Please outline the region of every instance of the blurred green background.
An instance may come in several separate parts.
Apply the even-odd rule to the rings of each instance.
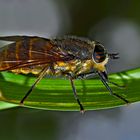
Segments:
[[[120,52],[120,59],[108,63],[108,72],[116,72],[132,68],[139,67],[140,63],[140,15],[139,17],[140,9],[140,1],[136,0],[94,0],[38,0],[0,0],[0,35],[36,35],[46,37],[51,37],[67,35],[73,35],[87,37],[102,42],[109,52]],[[132,104],[132,105],[114,109],[95,111],[89,111],[82,115],[78,112],[67,112],[47,111],[22,108],[17,108],[0,111],[0,139],[5,140],[9,139],[14,140],[36,140],[40,139],[47,140],[78,140],[93,139],[98,140],[102,139],[107,140],[113,139],[114,140],[125,140],[123,139],[132,140],[140,140],[140,121],[139,123],[140,114],[139,110],[140,104]]]

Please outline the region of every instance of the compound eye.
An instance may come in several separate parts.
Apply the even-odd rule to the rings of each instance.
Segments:
[[[100,63],[104,61],[106,58],[106,52],[104,48],[101,44],[96,44],[95,47],[93,54],[93,59],[96,63]]]

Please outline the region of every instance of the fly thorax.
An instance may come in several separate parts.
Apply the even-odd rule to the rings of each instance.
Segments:
[[[77,67],[78,71],[77,72],[76,74],[78,75],[79,74],[86,73],[90,72],[93,68],[93,64],[92,60],[85,60],[87,61],[82,61],[79,65],[79,67]],[[78,68],[79,68],[80,69],[78,69]]]
[[[78,61],[77,63],[76,59],[75,61],[63,62],[57,62],[54,66],[55,71],[61,71],[59,72],[69,73],[73,72],[74,74],[74,72],[77,68]]]

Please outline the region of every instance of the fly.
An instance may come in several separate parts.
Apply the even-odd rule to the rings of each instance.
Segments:
[[[86,78],[91,75],[97,74],[111,95],[112,95],[122,100],[126,103],[130,103],[126,99],[119,95],[113,92],[108,83],[111,83],[118,86],[120,86],[114,83],[109,81],[105,66],[108,62],[109,58],[112,59],[118,59],[118,53],[108,53],[102,44],[96,41],[87,40],[76,37],[69,37],[49,39],[35,36],[7,36],[3,37],[0,37],[0,40],[7,41],[11,41],[13,42],[1,48],[0,55],[0,71],[10,71],[18,73],[22,73],[25,74],[30,73],[38,75],[37,79],[31,87],[27,92],[20,102],[20,104],[24,104],[25,99],[26,99],[35,87],[44,76],[51,73],[53,75],[58,75],[67,77],[70,81],[72,88],[73,93],[76,100],[80,108],[80,112],[84,112],[84,108],[78,97],[74,83],[74,80],[78,78]]]

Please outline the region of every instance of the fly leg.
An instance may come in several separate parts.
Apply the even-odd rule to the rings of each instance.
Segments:
[[[34,83],[25,95],[20,102],[21,105],[24,104],[25,99],[26,99],[35,87],[45,75],[48,68],[48,66],[47,66],[43,68],[38,77]]]
[[[125,85],[120,85],[111,81],[108,80],[108,84],[109,83],[118,87],[119,88],[125,88]]]
[[[110,88],[108,84],[106,78],[107,80],[106,74],[105,76],[104,72],[97,72],[102,82],[110,93],[112,95],[122,100],[126,103],[128,104],[130,102],[121,96],[115,93],[114,94],[111,88]]]
[[[73,81],[73,78],[71,76],[69,77],[71,84],[73,92],[74,96],[74,97],[76,100],[80,108],[80,111],[83,115],[84,111],[84,108],[79,99],[77,95],[76,89]]]
[[[96,75],[95,71],[87,73],[78,74],[75,78],[85,79],[89,77],[92,77]]]
[[[108,76],[105,70],[104,72],[100,72],[100,73],[107,83],[109,83],[116,86],[120,88],[124,88],[125,86],[124,85],[120,85],[111,81],[108,79]]]

